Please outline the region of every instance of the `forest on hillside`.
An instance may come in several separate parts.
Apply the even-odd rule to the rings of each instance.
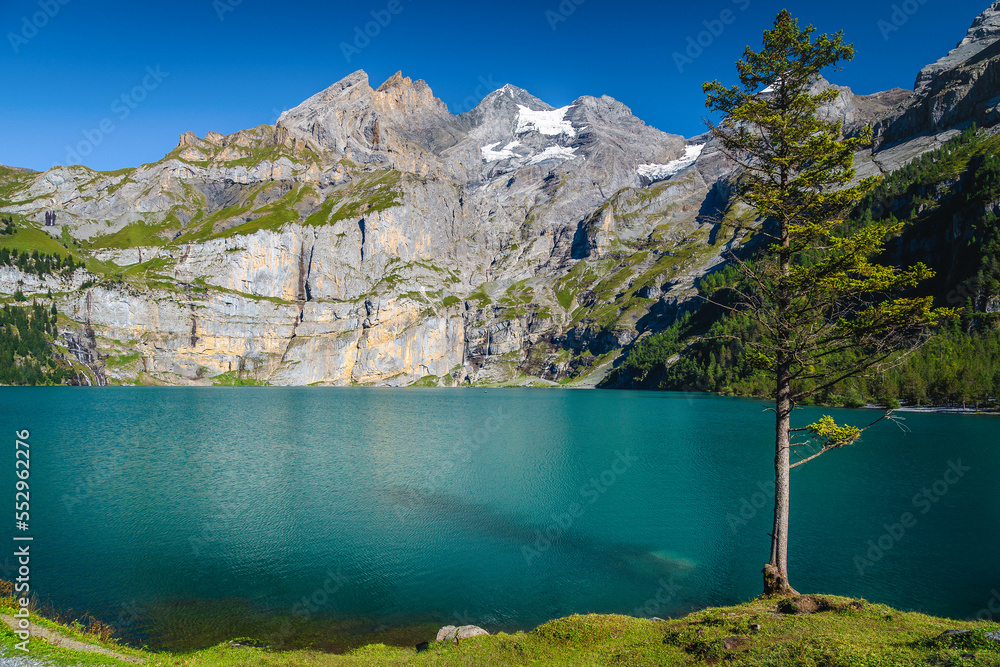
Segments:
[[[73,379],[76,375],[65,363],[61,363],[49,341],[55,336],[58,311],[54,304],[49,308],[42,304],[34,303],[26,306],[6,305],[0,308],[0,385],[42,385],[63,384]]]
[[[982,136],[973,126],[938,149],[925,154],[887,177],[859,204],[845,223],[848,229],[873,222],[889,225],[905,221],[904,231],[890,244],[881,262],[906,267],[922,261],[936,271],[936,276],[915,290],[916,295],[932,295],[938,305],[959,309],[961,317],[936,331],[922,345],[871,377],[845,381],[819,394],[817,403],[855,407],[867,404],[955,405],[997,407],[1000,396],[1000,157],[1000,137]],[[742,273],[731,265],[702,279],[698,284],[702,305],[678,318],[667,330],[642,339],[628,354],[623,364],[605,380],[604,387],[715,392],[729,396],[770,397],[774,381],[743,358],[747,342],[760,338],[751,318],[730,309],[734,302],[730,289],[751,290]]]

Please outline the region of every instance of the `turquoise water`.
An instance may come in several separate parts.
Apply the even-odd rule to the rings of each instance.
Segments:
[[[0,423],[8,438],[9,494],[14,495],[14,430],[31,430],[32,583],[54,606],[92,611],[112,621],[125,610],[224,599],[241,601],[262,613],[358,619],[389,626],[414,622],[472,622],[491,629],[524,629],[570,613],[609,612],[664,616],[756,596],[769,546],[772,419],[760,402],[695,395],[544,390],[219,389],[154,389],[0,388]],[[791,582],[801,591],[843,594],[950,617],[971,618],[989,605],[1000,583],[1000,420],[988,417],[906,414],[906,432],[887,422],[870,431],[861,445],[832,453],[792,473]],[[869,420],[874,413],[838,410],[837,419]],[[903,535],[894,525],[908,512],[913,516]],[[9,545],[13,520],[2,531]],[[867,553],[881,539],[885,551]]]

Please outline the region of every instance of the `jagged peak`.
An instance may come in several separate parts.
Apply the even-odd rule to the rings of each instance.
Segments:
[[[534,111],[551,111],[556,108],[523,89],[511,84],[507,84],[501,88],[489,94],[472,110],[466,114],[482,115],[488,110],[499,110],[504,113],[516,113],[521,106],[526,107]]]
[[[203,141],[192,131],[188,131],[180,135],[177,148],[188,147],[195,147],[203,145]]]
[[[280,123],[288,117],[296,115],[306,115],[319,109],[329,106],[332,102],[345,96],[350,95],[352,91],[360,89],[362,94],[373,92],[369,84],[369,75],[363,70],[357,70],[338,81],[322,91],[310,97],[294,108],[284,111],[279,117],[278,122]]]
[[[943,72],[960,66],[995,44],[1000,40],[1000,0],[993,3],[974,20],[966,35],[948,54],[937,61],[924,67],[918,75],[915,85],[915,91],[919,94],[927,92],[938,75]]]
[[[333,84],[320,94],[330,91],[341,91],[362,84],[369,85],[369,76],[365,70],[360,69],[355,71]]]
[[[989,38],[996,38],[1000,29],[1000,1],[994,3],[975,19],[966,36],[959,45]]]
[[[418,80],[414,82],[410,77],[404,77],[401,70],[385,81],[382,85],[378,87],[377,92],[384,93],[389,91],[394,88],[416,88],[420,89],[425,88],[430,89],[429,85],[423,80]]]
[[[580,97],[572,103],[572,107],[580,107],[585,109],[606,110],[612,110],[617,114],[625,116],[634,116],[631,108],[615,98],[607,95],[603,95],[599,97],[587,95]]]

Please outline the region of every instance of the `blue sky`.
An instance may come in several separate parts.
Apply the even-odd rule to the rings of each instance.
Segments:
[[[174,0],[170,2],[67,0],[5,0],[0,21],[0,163],[41,169],[76,160],[98,169],[115,169],[156,160],[172,149],[183,131],[227,133],[275,121],[279,111],[291,107],[357,69],[366,69],[375,87],[398,70],[426,81],[453,111],[465,111],[491,90],[510,82],[559,107],[582,95],[611,95],[628,105],[638,117],[661,130],[691,136],[703,132],[704,98],[700,88],[705,80],[735,81],[734,63],[748,44],[755,47],[782,7],[826,33],[843,29],[859,50],[857,58],[830,78],[863,94],[898,86],[911,89],[918,70],[955,47],[975,17],[989,5],[988,0],[816,1],[712,0],[631,4],[617,0],[512,0],[484,3],[419,0],[360,0],[352,3],[248,0]],[[82,146],[87,155],[75,160],[69,149]],[[357,38],[366,27],[374,37]]]

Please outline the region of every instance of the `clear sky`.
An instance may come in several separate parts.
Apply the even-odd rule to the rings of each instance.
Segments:
[[[954,48],[988,0],[841,0],[838,4],[808,0],[694,0],[638,3],[619,0],[506,0],[499,2],[408,0],[363,0],[343,2],[236,0],[107,1],[81,0],[3,0],[0,22],[0,163],[42,170],[68,161],[108,170],[157,160],[176,146],[179,134],[191,130],[201,136],[211,130],[227,133],[275,121],[279,114],[359,68],[368,71],[374,87],[397,71],[426,81],[453,111],[465,111],[494,89],[510,82],[559,107],[582,95],[611,95],[628,105],[639,118],[664,131],[691,136],[703,132],[704,99],[700,85],[710,78],[735,83],[734,63],[748,44],[755,47],[782,7],[826,33],[843,29],[859,51],[856,60],[829,78],[864,94],[896,87],[912,88],[918,69]],[[88,155],[72,161],[69,148],[81,147]]]

